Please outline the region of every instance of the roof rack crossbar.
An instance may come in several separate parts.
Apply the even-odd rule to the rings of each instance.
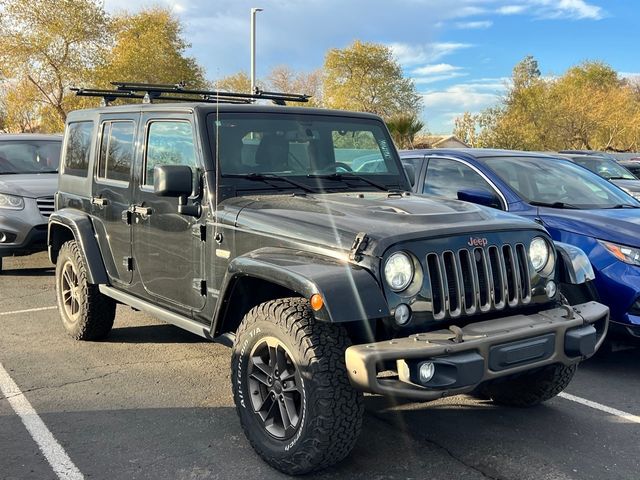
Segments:
[[[69,90],[75,91],[77,96],[102,97],[104,104],[107,105],[119,98],[141,99],[147,103],[151,103],[154,100],[161,100],[185,102],[223,103],[238,104],[247,104],[252,102],[248,99],[232,98],[218,98],[201,95],[196,97],[192,96],[172,96],[162,95],[162,92],[150,92],[141,93],[131,90],[118,89],[114,90],[98,89],[89,89],[73,87]],[[172,90],[171,92],[182,93],[182,92]],[[143,92],[143,90],[138,91]]]

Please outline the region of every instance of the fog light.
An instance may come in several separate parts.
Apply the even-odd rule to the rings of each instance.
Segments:
[[[555,283],[552,279],[546,284],[545,289],[545,291],[548,297],[551,298],[555,297],[555,296],[557,292],[557,288]]]
[[[402,326],[406,325],[409,321],[411,317],[411,311],[409,306],[405,304],[401,304],[396,307],[394,317],[395,317],[395,321],[397,325]]]
[[[424,384],[430,381],[433,377],[435,373],[435,366],[433,362],[423,362],[419,368],[419,372],[420,382]]]

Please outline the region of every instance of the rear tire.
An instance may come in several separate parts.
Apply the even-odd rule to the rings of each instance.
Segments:
[[[361,429],[363,410],[362,394],[353,388],[348,378],[344,359],[345,349],[351,345],[346,331],[338,325],[315,321],[306,299],[286,298],[266,302],[252,309],[244,318],[237,332],[232,359],[232,382],[235,403],[242,427],[253,448],[270,465],[282,472],[293,475],[307,473],[329,467],[346,457],[355,445]]]
[[[86,263],[78,246],[75,241],[68,241],[62,245],[59,252],[56,267],[56,295],[58,308],[64,328],[71,337],[77,340],[95,340],[104,339],[110,331],[114,323],[116,302],[100,292],[97,285],[88,283]]]
[[[496,404],[519,407],[532,407],[552,398],[564,390],[572,379],[577,369],[577,365],[566,366],[561,364],[554,364],[533,372],[522,374],[513,378],[487,385],[483,390]]]

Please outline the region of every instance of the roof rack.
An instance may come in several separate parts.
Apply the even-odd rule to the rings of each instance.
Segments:
[[[171,84],[155,84],[128,82],[110,82],[116,89],[112,90],[102,89],[70,88],[79,96],[102,97],[102,102],[105,106],[119,98],[142,99],[143,103],[152,103],[156,100],[215,103],[247,104],[253,103],[257,100],[269,100],[278,105],[285,105],[287,101],[294,102],[308,102],[310,97],[306,95],[263,91],[256,88],[255,93],[239,93],[216,90],[187,89],[185,83]]]

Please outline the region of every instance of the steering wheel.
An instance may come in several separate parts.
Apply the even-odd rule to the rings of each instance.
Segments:
[[[343,172],[353,172],[352,168],[347,164],[343,162],[335,162],[336,173],[339,173],[339,169],[342,169]]]

